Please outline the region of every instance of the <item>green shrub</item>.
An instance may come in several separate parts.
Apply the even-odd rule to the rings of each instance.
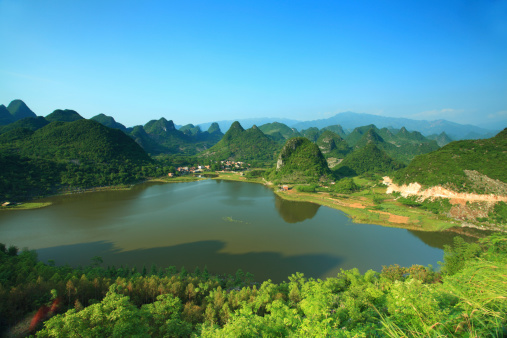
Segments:
[[[316,192],[317,185],[299,185],[295,186],[296,191],[301,192],[305,192],[312,193]]]
[[[352,178],[343,178],[336,182],[334,189],[337,193],[340,193],[345,194],[352,193],[359,190],[360,188],[354,181]]]

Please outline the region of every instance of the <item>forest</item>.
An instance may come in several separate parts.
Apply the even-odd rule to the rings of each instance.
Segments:
[[[32,333],[39,337],[89,336],[204,337],[301,336],[320,337],[325,336],[358,337],[438,336],[481,337],[505,335],[507,322],[507,234],[496,234],[482,239],[477,243],[468,243],[456,236],[453,246],[446,246],[440,272],[429,266],[414,265],[410,267],[384,266],[381,272],[370,270],[362,274],[357,269],[343,270],[335,277],[324,280],[305,277],[301,272],[288,276],[288,280],[277,284],[270,281],[257,282],[251,274],[238,270],[235,275],[210,275],[206,267],[189,272],[182,268],[179,272],[173,267],[161,269],[153,265],[140,271],[125,266],[104,268],[101,257],[94,257],[90,266],[82,268],[58,267],[37,261],[36,252],[0,245],[0,320],[3,328],[13,325],[15,333]]]

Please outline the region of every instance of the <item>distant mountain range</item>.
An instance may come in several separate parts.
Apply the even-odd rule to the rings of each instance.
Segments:
[[[218,124],[220,130],[227,131],[235,121],[239,122],[243,128],[248,129],[255,125],[260,127],[266,124],[276,122],[284,124],[289,127],[296,129],[294,136],[306,129],[314,128],[321,129],[332,126],[338,126],[349,133],[355,128],[372,124],[378,128],[399,129],[404,127],[409,131],[417,131],[426,136],[430,136],[441,144],[448,143],[448,139],[436,139],[443,131],[453,140],[489,138],[494,136],[507,126],[507,120],[505,125],[499,125],[497,130],[483,128],[468,124],[461,124],[441,119],[432,121],[418,120],[396,117],[390,117],[368,114],[362,114],[351,112],[342,112],[326,119],[303,121],[281,118],[253,118],[233,120],[225,120],[184,126],[174,125],[177,130],[183,128],[182,132],[186,132],[188,136],[198,134],[197,128],[207,131],[213,123]],[[14,100],[6,107],[0,104],[0,126],[12,123],[27,117],[38,117],[22,100]],[[101,114],[91,118],[107,126],[119,129],[129,134],[134,128],[128,128],[116,121],[112,117]],[[61,121],[62,110],[57,110],[45,118],[49,121],[54,120]],[[74,120],[80,118],[79,114],[72,111],[66,111],[76,113],[71,116],[67,113],[65,117]],[[344,137],[343,133],[333,130],[337,134]],[[280,135],[273,135],[274,139]]]
[[[330,118],[306,121],[300,121],[288,119],[272,118],[240,119],[236,120],[245,128],[249,128],[255,124],[259,126],[269,123],[275,122],[279,122],[284,124],[299,131],[314,127],[321,129],[330,126],[339,125],[345,129],[351,130],[358,127],[366,125],[373,124],[378,128],[391,128],[400,129],[403,127],[410,131],[418,131],[426,136],[434,134],[440,134],[444,132],[455,140],[468,139],[489,138],[495,135],[507,125],[501,126],[496,130],[486,129],[471,125],[460,124],[442,119],[432,121],[380,116],[376,115],[350,112],[342,112]],[[227,130],[234,121],[232,120],[216,121],[222,130]],[[204,129],[208,127],[211,123],[199,124]]]

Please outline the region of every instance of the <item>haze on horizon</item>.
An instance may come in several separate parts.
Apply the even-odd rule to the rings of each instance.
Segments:
[[[345,111],[415,119],[435,120],[440,119],[498,129],[507,126],[507,1],[429,1],[421,2],[339,1],[244,2],[168,1],[31,1],[1,0],[0,39],[4,48],[0,56],[0,104],[6,104],[15,99],[22,99],[38,115],[47,115],[56,109],[74,109],[87,119],[103,112],[129,127],[162,117],[180,124],[265,117],[311,120],[326,118]]]

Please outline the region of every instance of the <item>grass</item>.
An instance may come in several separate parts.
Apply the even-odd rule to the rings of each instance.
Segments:
[[[37,209],[45,207],[52,205],[52,203],[50,202],[30,202],[26,203],[23,203],[11,206],[1,207],[0,206],[0,210],[24,210]]]
[[[189,175],[185,175],[187,176],[166,177],[162,177],[149,180],[148,182],[158,182],[171,183],[192,182],[197,181],[204,180],[207,178],[201,177],[197,177]]]
[[[288,192],[278,191],[274,192],[279,196],[288,200],[310,202],[340,210],[344,212],[356,223],[365,223],[374,224],[391,227],[404,228],[413,230],[430,231],[440,231],[455,226],[451,219],[440,215],[436,215],[428,211],[416,208],[411,208],[403,205],[393,200],[392,196],[385,194],[386,188],[381,186],[374,186],[371,181],[367,181],[371,188],[347,195],[343,195],[323,192],[313,193],[308,193],[292,191]],[[391,214],[396,216],[409,217],[405,223],[395,223],[390,221]],[[361,178],[357,183],[361,182],[364,188],[364,183]]]

